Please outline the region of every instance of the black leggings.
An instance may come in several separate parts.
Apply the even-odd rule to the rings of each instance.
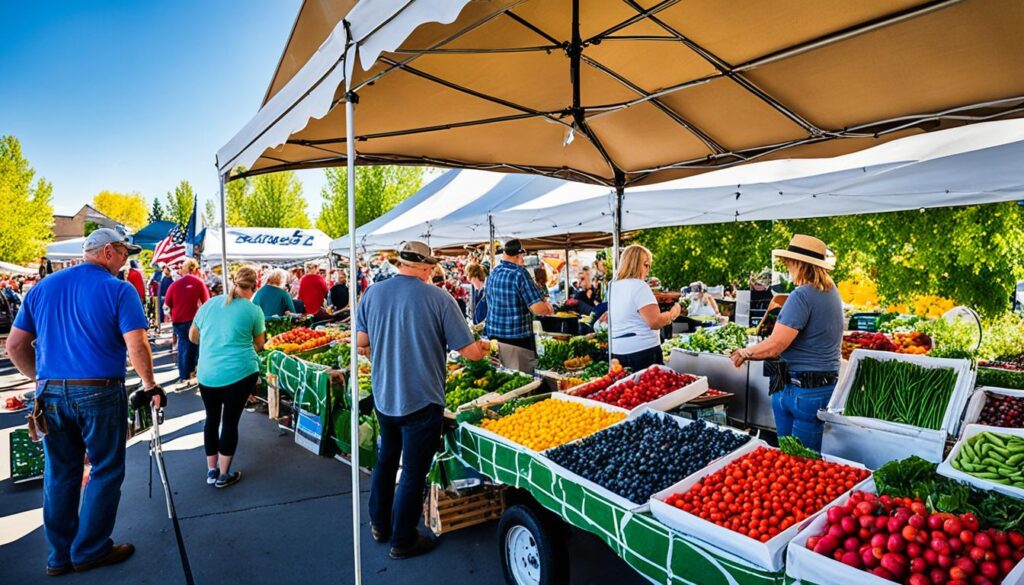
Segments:
[[[247,399],[255,390],[259,374],[255,373],[229,385],[218,387],[211,387],[198,384],[206,412],[206,419],[204,427],[204,447],[207,456],[222,455],[233,456],[238,445],[238,425]]]

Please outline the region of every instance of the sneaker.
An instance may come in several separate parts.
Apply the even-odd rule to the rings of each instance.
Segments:
[[[209,485],[213,485],[217,483],[219,477],[219,473],[217,469],[209,469],[207,475],[206,483]]]
[[[216,488],[223,488],[228,487],[240,481],[241,477],[241,472],[236,471],[226,475],[222,475],[216,480],[215,485]]]
[[[116,564],[121,562],[133,555],[135,549],[133,545],[128,543],[122,544],[114,544],[109,552],[99,559],[73,567],[76,572],[83,572],[101,566]]]
[[[412,545],[405,547],[390,547],[389,557],[394,560],[401,560],[406,559],[427,553],[433,550],[436,545],[434,541],[418,533],[416,540]]]

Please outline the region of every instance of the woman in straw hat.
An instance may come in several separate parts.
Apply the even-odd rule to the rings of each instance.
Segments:
[[[796,287],[785,303],[771,336],[757,345],[732,352],[732,361],[738,367],[748,360],[779,359],[765,365],[770,378],[772,405],[778,436],[796,436],[809,448],[820,451],[823,427],[816,413],[828,404],[838,378],[844,321],[841,298],[829,273],[834,267],[834,262],[824,242],[814,237],[798,234],[793,236],[787,248],[773,251],[774,256],[783,260]]]

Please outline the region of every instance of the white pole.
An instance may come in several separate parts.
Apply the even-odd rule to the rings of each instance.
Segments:
[[[229,282],[229,275],[227,262],[226,243],[226,210],[225,187],[225,175],[219,173],[219,179],[220,214],[221,224],[220,228],[221,245],[222,287],[225,294],[228,292]]]
[[[488,214],[489,236],[490,264],[490,270],[492,271],[496,268],[495,261],[495,232],[492,215]]]
[[[361,585],[361,553],[360,530],[361,522],[359,448],[359,397],[358,356],[356,347],[357,282],[355,191],[354,103],[359,98],[353,93],[349,92],[346,97],[345,107],[346,115],[347,200],[348,212],[349,244],[349,283],[351,336],[350,343],[350,373],[349,378],[351,407],[350,434],[351,458],[351,482],[353,530],[353,553],[355,584]]]
[[[565,254],[565,271],[564,280],[566,297],[565,300],[567,303],[570,298],[569,292],[570,290],[570,267],[569,263],[570,247],[570,236],[566,235]]]

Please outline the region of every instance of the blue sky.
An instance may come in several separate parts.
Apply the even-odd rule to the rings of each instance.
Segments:
[[[0,4],[0,134],[16,135],[37,174],[54,183],[54,202],[57,213],[75,210],[103,189],[141,192],[148,200],[162,196],[184,178],[190,181],[202,198],[215,198],[217,189],[214,153],[256,113],[298,11],[300,0],[107,0],[71,1],[3,0]],[[311,216],[319,213],[322,170],[300,172]]]

